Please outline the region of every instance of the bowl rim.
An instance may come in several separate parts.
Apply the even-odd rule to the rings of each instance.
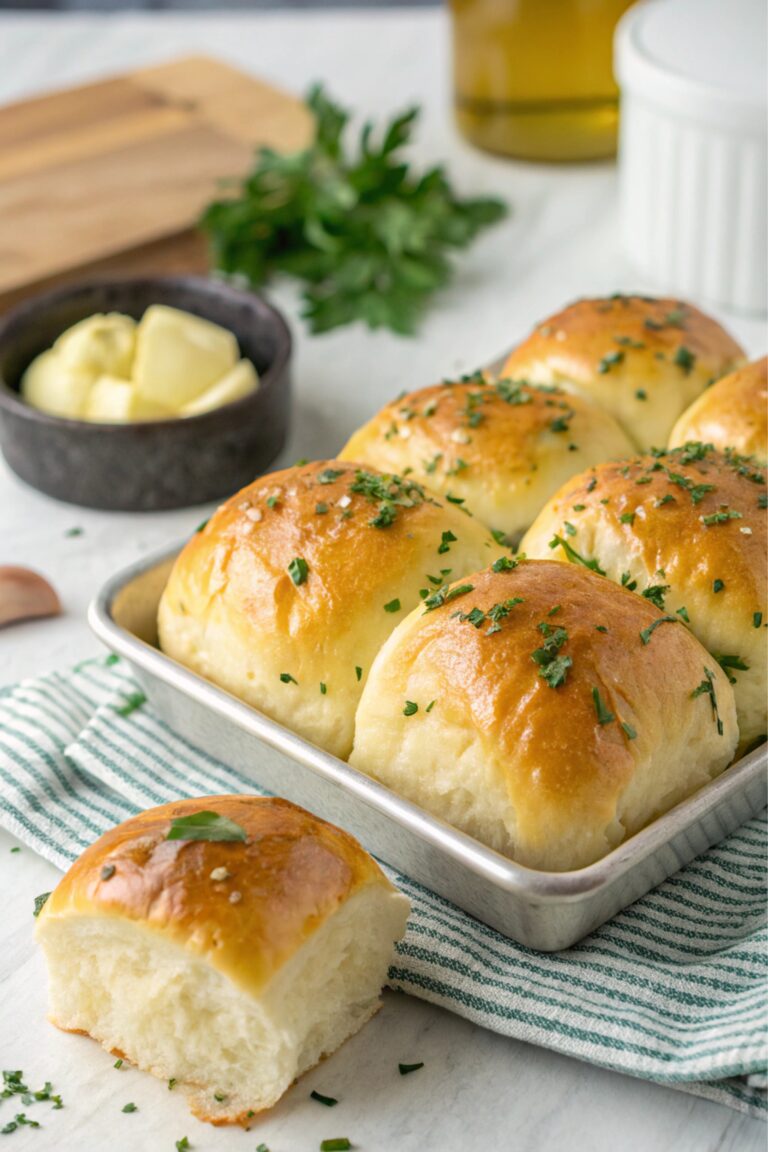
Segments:
[[[222,296],[232,302],[246,302],[265,317],[277,333],[277,344],[275,356],[263,373],[258,373],[259,385],[255,391],[205,412],[190,416],[125,422],[95,421],[59,416],[34,407],[23,400],[19,392],[8,384],[0,369],[0,411],[5,410],[42,425],[61,427],[71,430],[98,430],[118,433],[139,428],[161,428],[182,425],[203,429],[206,423],[212,423],[224,412],[234,412],[239,408],[246,409],[266,393],[281,385],[293,349],[293,337],[284,315],[261,294],[213,276],[185,274],[168,276],[147,274],[138,276],[114,277],[96,277],[71,282],[30,296],[20,301],[0,317],[0,348],[5,341],[7,330],[20,320],[26,324],[33,322],[41,312],[76,295],[108,286],[182,286],[205,295]]]

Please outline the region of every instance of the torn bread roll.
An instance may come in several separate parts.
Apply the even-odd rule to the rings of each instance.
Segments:
[[[767,733],[768,604],[766,470],[755,461],[732,453],[720,453],[698,442],[678,449],[640,457],[624,463],[602,465],[570,480],[542,511],[520,544],[528,556],[586,563],[656,603],[665,613],[682,619],[713,657],[721,662],[733,684],[739,719],[741,752]]]
[[[49,969],[50,1019],[61,1029],[89,1034],[107,1050],[183,1090],[196,1117],[216,1124],[248,1124],[253,1115],[274,1105],[295,1079],[361,1028],[377,1010],[394,944],[404,933],[409,904],[391,885],[375,862],[351,836],[285,800],[247,796],[220,796],[183,800],[143,812],[104,834],[75,862],[48,899],[37,921],[37,934]],[[170,839],[176,833],[203,839]]]
[[[335,461],[319,461],[266,475],[231,498],[187,544],[176,561],[159,606],[160,647],[169,655],[326,750],[345,758],[351,750],[355,710],[374,655],[397,623],[433,586],[491,561],[501,551],[485,527],[452,504],[438,501],[414,481]]]
[[[683,413],[673,428],[669,443],[671,447],[679,447],[690,441],[709,443],[721,450],[729,448],[740,454],[753,455],[764,464],[768,461],[768,358],[764,357],[737,370],[711,386]]]
[[[542,561],[505,560],[442,591],[399,625],[374,662],[358,711],[352,765],[474,838],[534,869],[564,871],[589,865],[722,771],[730,761],[738,738],[733,693],[723,671],[683,625],[668,622],[654,605],[583,568]]]
[[[519,380],[493,378],[478,374],[411,393],[388,405],[353,435],[341,453],[341,459],[360,460],[383,470],[408,473],[446,500],[459,499],[482,521],[514,542],[529,525],[545,502],[569,477],[590,465],[632,454],[633,444],[610,414],[588,400],[553,386],[538,387]]]
[[[639,450],[666,446],[671,429],[684,410],[715,380],[732,371],[744,361],[744,350],[713,318],[680,300],[616,294],[606,298],[580,300],[539,324],[531,335],[511,353],[504,366],[504,374],[542,384],[554,384],[592,399],[612,414]]]

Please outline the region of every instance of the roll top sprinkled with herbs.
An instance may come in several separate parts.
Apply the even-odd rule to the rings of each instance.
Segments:
[[[231,498],[188,543],[177,560],[159,606],[159,637],[163,651],[325,749],[343,757],[351,750],[355,709],[374,655],[399,620],[443,583],[491,562],[502,552],[486,528],[458,506],[431,495],[416,481],[337,461],[319,461],[266,475]]]

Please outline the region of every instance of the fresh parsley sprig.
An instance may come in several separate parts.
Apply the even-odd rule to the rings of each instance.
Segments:
[[[273,274],[282,273],[304,281],[304,315],[314,333],[323,332],[360,319],[372,329],[383,327],[412,335],[431,295],[449,281],[453,272],[449,252],[467,246],[483,228],[503,218],[506,205],[493,198],[458,198],[440,166],[418,175],[401,154],[410,139],[419,111],[414,107],[395,117],[376,140],[372,123],[363,125],[356,154],[345,149],[344,138],[350,115],[331,100],[319,85],[311,88],[306,101],[315,118],[315,137],[310,147],[286,156],[266,147],[258,152],[255,165],[236,195],[212,202],[199,222],[209,238],[213,264],[224,273],[240,276],[253,286],[263,285]]]

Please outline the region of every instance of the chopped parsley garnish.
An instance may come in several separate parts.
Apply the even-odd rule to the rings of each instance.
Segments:
[[[363,670],[361,666],[355,666],[355,671],[356,679],[359,683],[362,678]]]
[[[625,353],[619,349],[606,354],[600,360],[597,367],[598,374],[607,374],[613,366],[621,364],[625,357]]]
[[[623,513],[619,516],[620,523],[632,525],[634,522],[635,516],[635,512],[629,512]]]
[[[684,316],[683,311],[678,308],[667,313],[665,321],[668,326],[682,328],[683,326]]]
[[[676,503],[676,499],[674,495],[670,493],[666,493],[655,501],[654,507],[658,508],[663,506],[669,503]]]
[[[659,584],[655,585],[650,585],[641,592],[642,597],[650,601],[658,608],[663,611],[664,609],[664,599],[670,588],[670,585]]]
[[[598,722],[601,726],[616,720],[615,716],[606,705],[602,698],[598,686],[592,687],[592,696]]]
[[[641,641],[644,646],[650,643],[651,637],[656,628],[665,623],[678,623],[677,617],[671,616],[664,616],[655,620],[640,632]]]
[[[271,496],[267,498],[266,503],[269,508],[273,510],[279,505],[279,496],[275,495],[271,495]]]
[[[196,535],[203,532],[209,522],[209,519],[206,519],[199,524],[195,530]]]
[[[753,626],[756,630],[761,627],[763,616],[762,612],[755,612],[753,615]]]
[[[681,606],[680,608],[676,609],[676,614],[686,623],[690,623],[689,615],[685,606]]]
[[[401,610],[401,603],[399,599],[395,598],[389,602],[384,605],[384,611],[388,613],[395,613]]]
[[[424,471],[429,474],[433,474],[436,470],[439,463],[443,457],[443,453],[436,453],[432,459],[423,462]]]
[[[677,348],[673,357],[673,363],[682,368],[685,373],[689,374],[695,365],[696,357],[686,346],[682,345]]]
[[[569,425],[575,413],[574,413],[573,409],[569,409],[566,413],[553,419],[549,424],[550,430],[557,433],[560,432],[567,432],[569,429]]]
[[[565,521],[564,524],[564,528],[566,535],[571,536],[575,536],[577,533],[577,529],[571,522]]]
[[[404,1076],[416,1071],[424,1067],[424,1062],[412,1063],[414,1064],[399,1063],[398,1068],[401,1076]]]
[[[621,721],[620,725],[629,740],[633,740],[637,738],[637,733],[635,729],[625,721]]]
[[[539,630],[545,638],[545,643],[531,654],[531,658],[539,667],[539,676],[544,679],[551,688],[557,688],[563,685],[566,681],[568,670],[572,665],[572,657],[559,655],[559,651],[568,640],[567,631],[561,627],[553,628],[546,622],[541,622],[538,626]]]
[[[37,919],[41,912],[52,892],[45,892],[34,897],[34,905],[33,916]]]
[[[409,717],[417,713],[419,709],[418,703],[406,699],[402,714]]]
[[[306,581],[309,571],[309,567],[305,559],[301,557],[295,557],[289,564],[287,570],[295,586],[300,586]]]
[[[138,1111],[138,1108],[136,1104],[131,1102],[125,1104],[121,1110],[124,1113],[132,1113]]]
[[[338,1099],[323,1095],[314,1090],[312,1090],[309,1097],[328,1107],[332,1107],[338,1104]]]
[[[643,389],[637,389],[635,392],[635,396],[639,401],[643,401],[647,400],[647,392]]]
[[[691,698],[694,699],[701,695],[705,694],[709,696],[718,734],[722,735],[724,730],[722,721],[720,717],[718,707],[714,684],[714,675],[712,671],[705,667],[705,677],[695,689],[691,692]]]
[[[222,814],[208,810],[203,810],[187,816],[172,818],[166,840],[222,842],[246,842],[247,838],[245,830],[238,824]]]
[[[519,561],[506,556],[501,556],[491,566],[493,572],[497,573],[514,570],[518,566]]]
[[[321,515],[328,513],[329,509],[329,505],[324,502],[317,502],[315,509],[316,514]]]
[[[279,678],[281,682],[287,684],[291,683],[297,685],[298,682],[290,673],[284,672],[280,674]]]
[[[711,526],[716,524],[728,522],[728,521],[743,518],[740,512],[724,508],[717,512],[704,516],[700,517],[701,522],[706,526]]]
[[[147,699],[146,695],[141,690],[128,694],[123,704],[116,709],[116,713],[123,717],[127,717],[146,703]]]
[[[725,583],[721,579],[717,578],[713,582],[712,589],[715,594],[721,592],[725,587]]]
[[[564,539],[558,535],[555,535],[549,544],[550,550],[559,546],[563,549],[569,561],[579,564],[601,575],[605,575],[604,571],[600,566],[596,559],[586,559],[581,555]]]
[[[451,601],[472,591],[475,586],[471,584],[466,584],[458,585],[451,589],[445,584],[424,599],[425,613],[432,611]]]
[[[169,1091],[173,1089],[177,1082],[177,1078],[169,1078],[167,1086]]]
[[[736,677],[731,674],[731,670],[742,671],[749,671],[749,665],[744,662],[742,658],[737,655],[716,655],[715,658],[720,666],[725,672],[728,679],[731,684],[736,684]]]
[[[457,541],[457,537],[449,530],[441,532],[441,542],[437,550],[438,554],[446,554],[450,549],[450,544]]]
[[[608,633],[608,629],[606,626],[602,625],[595,625],[595,630],[602,633]]]
[[[339,469],[327,468],[318,474],[317,478],[317,482],[322,485],[327,485],[332,483],[344,475],[344,469]]]
[[[434,699],[425,707],[425,712],[428,713],[433,709],[436,703],[436,699]]]
[[[593,475],[590,479],[586,487],[587,493],[591,493],[597,485],[597,477]]]
[[[630,571],[624,571],[621,576],[621,585],[631,591],[635,591],[637,587],[637,580],[632,580]]]
[[[453,504],[457,505],[461,505],[465,503],[465,498],[456,496],[449,492],[446,492],[445,497],[447,501]]]
[[[319,688],[320,690],[320,694],[322,695],[326,695],[327,693],[327,686],[324,682],[320,682]]]

